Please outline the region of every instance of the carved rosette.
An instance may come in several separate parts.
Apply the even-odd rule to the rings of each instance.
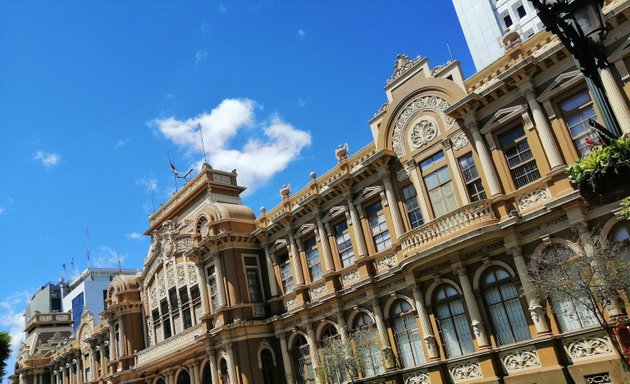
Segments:
[[[612,349],[608,340],[604,337],[593,336],[589,337],[585,337],[569,340],[565,344],[565,348],[571,359],[582,359],[604,354],[612,354]]]
[[[541,364],[535,349],[525,350],[511,351],[507,353],[501,355],[501,360],[506,371],[509,372],[540,367]]]
[[[385,271],[397,265],[397,261],[395,253],[381,257],[377,262],[377,270],[380,271]]]
[[[407,384],[430,384],[431,382],[429,375],[425,372],[419,372],[413,374],[406,377],[405,376],[404,383]]]
[[[392,135],[392,146],[396,154],[399,158],[404,155],[403,136],[403,132],[405,127],[411,118],[418,112],[422,110],[433,110],[438,112],[446,122],[449,127],[454,123],[454,119],[446,115],[443,111],[451,105],[443,99],[437,96],[424,96],[411,102],[402,110],[395,123]]]
[[[359,280],[359,273],[358,269],[354,269],[352,270],[346,271],[346,272],[342,274],[342,283],[344,288],[348,287],[358,280]]]
[[[469,144],[469,141],[467,137],[464,132],[460,131],[450,138],[454,150],[459,150],[463,148]]]
[[[550,199],[550,194],[546,188],[538,188],[523,195],[519,200],[518,206],[522,210],[527,209],[540,204],[544,201]]]
[[[483,377],[479,362],[477,361],[470,361],[451,365],[448,369],[451,377],[455,382],[468,380]]]
[[[429,120],[423,119],[413,126],[410,133],[411,144],[416,148],[418,148],[432,141],[437,135],[437,127],[433,122]]]

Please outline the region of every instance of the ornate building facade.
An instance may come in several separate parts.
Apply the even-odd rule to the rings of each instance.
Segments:
[[[75,337],[56,336],[66,341],[40,350],[35,345],[21,351],[13,379],[21,384],[139,383],[143,384],[278,383],[323,383],[320,347],[329,339],[350,340],[355,332],[364,331],[373,338],[369,346],[356,351],[367,362],[356,378],[340,372],[329,381],[384,383],[594,383],[623,382],[623,373],[610,341],[594,319],[574,304],[541,301],[529,293],[528,259],[552,247],[576,248],[572,240],[595,233],[617,241],[630,237],[629,223],[614,213],[618,204],[590,207],[570,185],[565,169],[586,152],[587,118],[599,116],[580,73],[557,39],[544,31],[523,42],[511,41],[503,58],[465,81],[457,62],[431,68],[425,58],[398,57],[385,89],[387,100],[370,121],[373,142],[351,155],[346,146],[336,149],[337,165],[293,194],[289,185],[281,189],[281,203],[270,210],[261,209],[259,216],[241,202],[236,173],[214,170],[208,165],[148,219],[151,244],[142,274],[116,276],[107,290],[107,306],[97,326],[89,314],[84,315]],[[603,11],[612,30],[607,39],[611,67],[602,72],[605,88],[625,133],[630,133],[628,98],[630,90],[630,0],[608,1]],[[628,302],[608,306],[607,321],[626,318]]]

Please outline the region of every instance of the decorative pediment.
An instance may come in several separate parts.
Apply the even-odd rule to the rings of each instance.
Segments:
[[[300,228],[294,233],[294,237],[300,237],[306,234],[315,230],[315,224],[311,223],[307,223],[300,226]]]
[[[277,239],[273,244],[270,249],[270,251],[274,252],[279,250],[287,246],[288,244],[288,240],[286,239]]]
[[[527,106],[523,104],[511,107],[504,108],[497,111],[492,117],[484,126],[481,130],[481,134],[486,134],[491,132],[505,125],[505,124],[518,118],[523,118],[523,114],[527,113]]]
[[[328,222],[334,219],[335,218],[345,214],[346,211],[347,213],[347,206],[335,206],[331,208],[328,212],[322,219],[323,222]]]
[[[578,69],[574,71],[566,72],[560,75],[539,95],[537,99],[542,102],[547,101],[553,98],[562,93],[566,92],[567,89],[571,89],[577,82],[583,81],[584,77]]]
[[[378,195],[383,191],[383,187],[381,186],[371,186],[363,189],[359,195],[355,198],[353,202],[355,205],[360,204],[370,198]]]

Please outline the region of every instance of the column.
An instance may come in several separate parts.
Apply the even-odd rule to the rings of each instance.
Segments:
[[[508,251],[513,257],[519,278],[527,299],[529,312],[536,329],[538,335],[550,334],[550,330],[545,317],[545,309],[540,304],[536,297],[529,277],[525,260],[523,256],[520,246],[509,249]]]
[[[459,195],[464,206],[470,202],[469,197],[462,176],[460,171],[459,173],[459,166],[454,154],[451,144],[450,139],[448,139],[441,142],[444,150],[449,167],[453,176],[453,180],[457,189]]]
[[[216,359],[215,354],[213,350],[207,350],[208,360],[210,370],[211,378],[211,382],[214,383],[218,383],[219,381],[218,377],[219,377],[217,369]]]
[[[121,356],[119,356],[119,359],[124,356],[128,356],[127,342],[126,340],[124,322],[124,318],[121,318],[119,321],[120,326],[119,331],[119,339],[120,340],[116,341],[120,343],[120,346],[118,346]]]
[[[383,318],[383,314],[382,309],[377,299],[373,299],[372,302],[372,307],[378,334],[382,345],[385,357],[385,365],[387,369],[394,368],[394,362],[390,340],[387,331]]]
[[[291,358],[288,352],[286,337],[283,335],[278,337],[280,343],[282,358],[285,374],[287,384],[294,384],[294,379],[293,372],[291,362]]]
[[[455,271],[459,278],[461,284],[464,297],[469,316],[470,316],[472,329],[478,344],[479,348],[490,348],[490,346],[483,323],[482,319],[472,288],[470,281],[465,268],[460,263],[456,263],[459,265],[454,264]]]
[[[475,117],[474,116],[467,122],[466,126],[471,132],[476,150],[480,159],[482,168],[486,177],[491,197],[493,197],[501,194],[501,185],[498,178],[495,166],[489,151],[479,130]]]
[[[115,360],[117,360],[118,356],[117,355],[117,341],[115,338],[115,324],[110,324],[110,337],[109,341],[110,349],[110,361]]]
[[[556,169],[562,167],[566,167],[563,160],[554,135],[548,120],[543,111],[542,107],[537,100],[534,91],[533,85],[530,80],[518,86],[521,92],[521,93],[527,100],[537,130],[540,136],[541,141],[551,169]]]
[[[317,368],[319,367],[319,362],[317,350],[316,339],[314,331],[310,323],[306,325],[307,335],[307,341],[309,345],[310,353],[314,371],[317,372]]]
[[[226,351],[228,359],[227,363],[229,372],[230,382],[230,383],[234,384],[238,384],[235,363],[234,355],[232,345],[232,343],[229,343],[226,347]]]
[[[412,183],[416,192],[419,205],[423,219],[424,223],[430,222],[430,217],[429,212],[427,208],[428,204],[428,200],[425,198],[419,173],[416,162],[414,160],[410,160],[404,164],[404,167],[409,176]]]
[[[347,343],[348,341],[347,325],[342,312],[337,307],[337,322],[339,329],[339,333],[344,343]]]
[[[328,235],[320,216],[319,212],[317,210],[315,213],[317,225],[317,229],[318,235],[322,249],[323,253],[326,272],[334,271],[334,264],[332,259],[330,245],[328,239]]]
[[[221,261],[218,251],[214,256],[214,264],[216,273],[217,283],[217,292],[219,304],[219,307],[227,306],[225,286],[223,270]]]
[[[209,313],[209,306],[207,288],[207,281],[205,275],[203,264],[201,261],[197,260],[195,263],[196,267],[197,279],[201,298],[202,312],[204,315]],[[148,332],[152,332],[152,330],[148,330]]]
[[[611,107],[623,134],[630,134],[630,112],[624,96],[620,90],[609,67],[608,68],[600,69],[600,75],[605,92],[608,97]]]
[[[392,184],[391,177],[389,170],[389,167],[386,167],[385,171],[381,173],[382,178],[385,192],[385,196],[389,207],[390,214],[392,218],[394,229],[396,235],[396,239],[399,239],[404,232],[404,227],[398,206],[395,196],[394,189]]]
[[[349,213],[354,233],[356,239],[356,243],[357,253],[360,258],[366,256],[366,246],[361,225],[356,208],[353,203],[351,194],[349,191],[346,195],[348,206]]]
[[[105,366],[105,362],[104,349],[102,344],[100,347],[100,361],[99,365],[100,371],[100,375],[98,376],[104,376],[106,372],[105,371],[106,367]]]
[[[440,356],[434,333],[425,307],[421,292],[417,285],[413,276],[408,277],[412,283],[412,288],[416,309],[424,338],[428,354],[430,360],[439,360]]]
[[[287,230],[289,241],[289,250],[290,256],[292,260],[292,263],[294,270],[296,282],[296,286],[301,286],[305,284],[304,275],[300,256],[298,250],[296,242],[292,234],[290,229]]]
[[[279,295],[278,285],[277,278],[276,279],[274,264],[271,255],[269,251],[269,246],[266,242],[263,246],[265,255],[266,266],[269,284],[270,286],[270,292],[272,297],[275,297]]]
[[[190,372],[190,376],[191,384],[199,384],[199,382],[197,378],[198,372],[197,374],[196,362],[193,362],[188,368]]]

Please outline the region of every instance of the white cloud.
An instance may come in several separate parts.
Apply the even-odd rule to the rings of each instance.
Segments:
[[[197,50],[195,54],[195,63],[197,64],[201,62],[207,58],[208,54],[208,52],[204,50]]]
[[[303,148],[309,145],[311,141],[310,133],[297,129],[276,115],[272,116],[269,121],[258,123],[255,118],[254,111],[257,105],[253,100],[243,99],[225,99],[213,110],[185,120],[178,120],[173,117],[153,120],[150,124],[156,127],[163,136],[194,155],[202,157],[203,153],[199,131],[201,126],[208,160],[214,168],[225,170],[237,169],[239,177],[239,184],[247,186],[249,194],[266,182],[277,173],[285,169],[291,161],[295,160]],[[250,137],[240,149],[231,145],[230,140],[243,134],[243,130],[249,128],[249,133],[262,134],[262,139]],[[200,166],[202,159],[196,164]]]
[[[118,149],[127,145],[130,139],[126,139],[122,140],[123,139],[119,140],[113,145],[113,146],[114,149]]]
[[[101,246],[92,252],[91,263],[92,266],[98,268],[108,268],[117,267],[120,259],[120,264],[124,263],[124,256],[119,254],[120,253],[107,246]]]
[[[227,12],[227,8],[226,7],[223,3],[219,3],[217,6],[217,11],[222,14],[225,14]]]
[[[146,192],[157,191],[158,187],[158,180],[154,178],[144,177],[136,180],[135,184],[144,187]]]
[[[137,232],[127,233],[126,237],[130,239],[139,239],[143,238],[143,235],[140,233]]]
[[[54,165],[58,164],[61,159],[61,155],[54,153],[49,153],[39,150],[33,155],[33,159],[41,162],[43,166],[48,167],[54,166]]]
[[[11,337],[11,353],[9,358],[6,363],[6,375],[12,374],[17,354],[21,345],[24,340],[25,335],[23,331],[25,323],[24,322],[23,311],[31,296],[30,292],[25,290],[14,293],[0,301],[0,330],[8,332]]]
[[[297,38],[301,40],[302,39],[304,38],[306,34],[305,30],[301,29],[298,29],[297,34]]]

